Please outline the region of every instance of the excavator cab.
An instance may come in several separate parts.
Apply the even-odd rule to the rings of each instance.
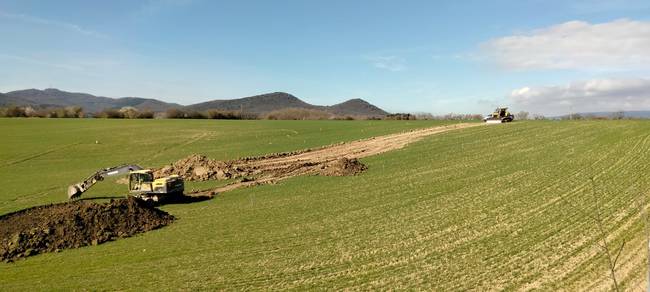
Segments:
[[[129,177],[129,192],[147,192],[153,190],[152,186],[153,180],[154,182],[153,176],[153,172],[150,170],[139,170],[130,172]]]
[[[153,171],[148,169],[132,171],[129,174],[129,190],[131,194],[145,200],[152,200],[157,202],[168,196],[183,194],[184,188],[184,180],[177,175],[173,175],[162,178],[154,179]]]

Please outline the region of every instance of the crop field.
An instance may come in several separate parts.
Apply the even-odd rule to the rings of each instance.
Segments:
[[[644,290],[646,285],[647,241],[645,216],[650,198],[650,154],[650,123],[642,121],[530,121],[492,126],[474,126],[426,135],[404,147],[360,158],[368,170],[353,176],[299,175],[271,184],[235,189],[197,203],[164,205],[159,208],[177,217],[169,226],[103,244],[36,255],[0,265],[0,287],[4,290],[58,289],[63,290],[222,289],[282,290],[419,288],[429,290],[609,290],[613,288],[598,222],[612,251],[624,244],[615,271],[619,285],[625,290]],[[197,152],[219,161],[296,150],[450,124],[438,121],[265,121],[0,119],[0,215],[29,207],[67,200],[64,189],[97,169],[127,162],[149,167],[160,167]],[[126,186],[107,179],[82,196],[105,202],[126,192]],[[187,189],[221,186],[229,181],[187,182]]]

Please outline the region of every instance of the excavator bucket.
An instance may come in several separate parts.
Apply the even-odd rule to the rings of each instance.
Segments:
[[[73,199],[78,198],[83,192],[75,185],[70,185],[68,188],[68,199],[72,200]]]

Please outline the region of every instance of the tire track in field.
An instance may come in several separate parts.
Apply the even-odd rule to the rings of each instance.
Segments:
[[[201,132],[203,133],[196,134],[192,136],[189,140],[179,143],[168,146],[163,148],[155,154],[151,156],[149,156],[148,155],[149,159],[144,161],[151,161],[154,159],[159,157],[166,152],[172,149],[180,147],[184,147],[192,144],[206,137],[211,133],[208,132]]]
[[[608,159],[612,155],[616,155],[618,149],[610,149],[606,154],[602,155],[595,161],[588,166],[590,167],[580,168],[575,171],[575,172],[568,176],[563,180],[557,180],[552,184],[544,187],[533,193],[535,195],[555,189],[562,185],[565,185],[571,178],[579,178],[584,174],[599,164]],[[606,173],[609,173],[613,171],[629,165],[630,161],[636,161],[637,156],[633,155],[625,155],[609,166],[593,176],[594,180]],[[561,195],[535,208],[528,211],[524,216],[531,216],[564,199],[566,199]],[[564,194],[566,195],[573,194],[580,190],[584,189],[590,182],[586,181]],[[646,139],[638,141],[633,147],[632,151],[637,148],[646,143],[648,138],[646,136]],[[635,155],[638,151],[634,151]]]
[[[65,149],[71,147],[81,144],[81,142],[76,142],[78,143],[74,143],[65,145],[52,149],[37,153],[26,157],[0,164],[0,168],[1,168],[18,164],[32,160],[46,155],[51,153]]]
[[[568,201],[569,206],[583,215],[583,220],[578,222],[582,225],[568,224],[575,230],[582,230],[583,240],[573,247],[570,258],[566,258],[560,253],[545,259],[544,262],[551,262],[548,268],[553,268],[552,276],[548,275],[537,279],[521,287],[525,290],[542,287],[547,284],[556,282],[567,277],[578,269],[592,263],[603,251],[595,244],[599,239],[589,232],[597,224],[587,217],[591,210],[579,207],[579,203],[572,203],[568,197],[588,187],[591,182],[585,182],[561,195],[547,204],[543,204],[547,207],[560,201]],[[594,180],[608,173],[617,173],[622,169],[635,167],[640,164],[639,154],[648,151],[648,142],[650,135],[638,140],[631,149],[608,167],[598,171],[594,176]],[[639,214],[605,222],[608,226],[615,226],[614,229],[608,231],[607,240],[610,244],[622,236],[640,218]],[[599,290],[605,290],[611,279],[606,277],[592,279],[588,284],[584,283],[579,285],[599,286]],[[570,229],[546,239],[560,241],[567,236],[574,234]],[[637,207],[629,205],[636,202],[631,202],[621,211],[615,211],[615,215],[622,212],[627,213],[632,212],[626,209],[637,209]],[[598,202],[605,207],[617,196],[602,197],[610,200]],[[618,180],[614,189],[621,189],[620,185],[624,181]],[[618,276],[626,277],[632,270],[628,269],[625,273]],[[628,253],[624,253],[623,258],[629,258]],[[583,229],[583,225],[587,227]]]
[[[585,247],[594,246],[594,241],[590,239],[575,245],[576,239],[566,237],[572,235],[575,230],[581,230],[581,225],[594,225],[589,222],[569,220],[563,220],[562,215],[553,215],[553,220],[558,219],[565,223],[558,227],[557,232],[545,233],[533,238],[529,238],[525,241],[515,243],[513,247],[517,250],[528,250],[528,252],[547,254],[544,250],[548,248],[543,242],[569,243],[572,247],[569,253],[564,250],[543,258],[531,257],[529,253],[511,257],[506,263],[499,263],[500,266],[504,264],[514,270],[523,265],[537,267],[531,271],[518,276],[520,284],[502,282],[501,285],[506,285],[504,289],[521,289],[525,290],[538,288],[547,283],[557,283],[566,275],[575,273],[576,263],[584,263],[584,260],[573,261],[567,266],[568,260],[563,258],[570,254],[583,255]],[[620,176],[622,175],[619,170],[639,164],[638,154],[646,151],[647,138],[639,138],[631,151],[627,151],[616,160],[603,169],[598,171],[597,178],[609,173],[613,173]],[[531,213],[527,212],[521,217],[526,219],[530,216],[539,217],[538,213],[543,212],[551,206],[552,202],[557,200],[553,198],[551,204],[543,204],[544,208],[535,208],[538,212]],[[561,191],[564,196],[578,192],[586,187],[588,183],[581,183],[576,188]],[[536,227],[554,223],[542,222],[525,229],[534,230],[544,230]],[[628,222],[619,221],[613,222],[607,222],[613,225],[622,226]],[[555,189],[565,183],[570,183],[571,177],[556,185]],[[587,254],[583,259],[588,260],[592,258],[594,254]],[[524,247],[530,244],[534,244],[532,250]],[[587,169],[591,170],[598,164],[594,163]],[[543,273],[541,278],[536,275],[536,271]],[[614,157],[611,152],[607,159]],[[620,229],[627,229],[627,227],[616,227]],[[491,270],[490,266],[485,269]],[[604,205],[610,202],[603,202]],[[544,188],[549,190],[554,188]]]

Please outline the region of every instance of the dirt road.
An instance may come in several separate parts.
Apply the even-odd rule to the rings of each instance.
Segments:
[[[360,173],[367,168],[358,159],[402,148],[409,144],[428,136],[453,130],[479,126],[484,125],[480,123],[461,123],[448,125],[416,130],[327,146],[320,148],[255,157],[251,157],[230,161],[216,161],[200,155],[193,155],[157,170],[155,174],[159,177],[175,174],[179,175],[188,180],[240,179],[241,180],[222,187],[213,189],[190,192],[191,195],[199,195],[220,193],[242,187],[272,183],[296,176],[303,175],[328,175],[332,176],[353,175]]]

